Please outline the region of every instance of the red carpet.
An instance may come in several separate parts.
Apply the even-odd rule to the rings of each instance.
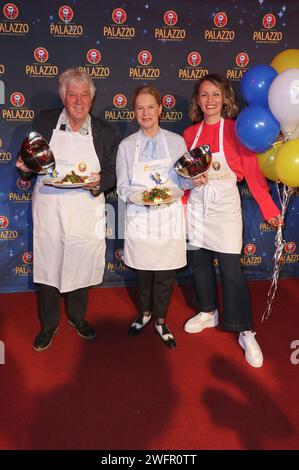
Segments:
[[[272,315],[263,325],[259,320],[265,307],[269,282],[260,281],[251,283],[256,331],[266,359],[261,369],[254,369],[247,364],[234,335],[211,329],[195,335],[184,333],[182,325],[193,312],[185,302],[191,298],[191,286],[176,287],[171,303],[168,323],[175,333],[178,345],[177,350],[168,350],[153,331],[153,325],[149,325],[139,337],[128,337],[126,330],[135,313],[135,289],[91,289],[88,317],[97,328],[97,340],[89,343],[81,339],[67,322],[64,313],[52,346],[45,352],[37,353],[32,350],[32,341],[39,328],[36,313],[36,297],[34,293],[1,295],[0,338],[5,344],[5,364],[0,365],[0,404],[1,410],[0,449],[228,449],[299,449],[299,366],[289,362],[292,351],[299,362],[299,322],[298,279],[279,280],[279,288]],[[289,345],[297,339],[297,354]]]

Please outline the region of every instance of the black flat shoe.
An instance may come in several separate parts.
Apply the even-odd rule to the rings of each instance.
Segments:
[[[58,328],[57,326],[56,328],[48,330],[41,330],[36,337],[33,344],[33,349],[38,352],[40,352],[46,349],[51,345],[53,336],[57,332]]]
[[[128,330],[128,335],[133,336],[135,336],[139,334],[146,325],[150,322],[151,318],[151,314],[149,315],[139,314],[131,325]]]
[[[69,323],[75,328],[79,336],[85,339],[93,339],[96,337],[96,333],[93,327],[85,320],[84,319],[78,322],[73,320],[69,319]]]
[[[175,348],[176,347],[176,343],[175,339],[173,335],[166,324],[159,324],[155,323],[154,328],[155,326],[155,331],[160,337],[165,345],[171,348]]]

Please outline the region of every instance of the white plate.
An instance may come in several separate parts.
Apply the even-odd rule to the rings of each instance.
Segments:
[[[86,182],[78,183],[63,183],[59,182],[64,178],[51,178],[49,179],[45,179],[43,180],[43,184],[48,185],[50,185],[57,188],[68,189],[80,188],[85,186],[95,181],[95,179],[89,178],[90,179]]]
[[[169,188],[171,192],[171,195],[169,199],[162,201],[155,202],[149,201],[143,201],[142,196],[143,192],[145,191],[149,191],[154,188],[144,188],[142,189],[137,191],[133,193],[130,197],[130,201],[135,204],[140,205],[150,206],[153,205],[168,204],[173,202],[182,197],[184,193],[184,191],[178,188]]]

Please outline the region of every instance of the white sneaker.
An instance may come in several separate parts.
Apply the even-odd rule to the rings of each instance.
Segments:
[[[189,333],[196,333],[200,332],[206,328],[214,327],[218,325],[218,312],[219,311],[215,310],[214,314],[212,314],[205,312],[200,312],[196,315],[188,320],[185,324],[184,326],[184,330]]]
[[[255,338],[256,333],[251,331],[244,331],[239,334],[239,339],[238,341],[240,345],[245,351],[245,358],[250,365],[257,368],[261,367],[263,364],[263,355],[260,347]]]

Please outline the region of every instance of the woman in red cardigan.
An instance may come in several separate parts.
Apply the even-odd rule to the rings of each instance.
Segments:
[[[248,287],[240,262],[242,243],[242,217],[240,197],[237,182],[245,178],[252,194],[259,206],[264,218],[274,227],[278,227],[282,222],[279,210],[272,200],[268,190],[268,186],[258,165],[256,155],[244,147],[236,137],[234,117],[239,113],[234,92],[228,81],[215,74],[210,74],[202,78],[195,86],[191,101],[190,116],[195,125],[189,127],[183,132],[188,149],[192,149],[202,144],[209,144],[212,152],[212,164],[208,173],[208,183],[204,184],[197,180],[196,186],[191,192],[188,200],[187,209],[188,235],[191,249],[191,259],[194,281],[194,290],[195,300],[199,313],[187,321],[184,328],[187,333],[197,333],[208,327],[215,327],[218,323],[218,306],[216,276],[214,266],[214,258],[216,253],[219,263],[219,268],[223,297],[223,325],[225,330],[239,333],[239,343],[245,352],[245,358],[252,367],[261,367],[263,363],[263,355],[252,330],[252,313]]]

